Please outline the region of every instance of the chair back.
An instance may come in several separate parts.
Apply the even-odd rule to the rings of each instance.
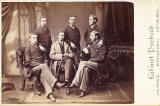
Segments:
[[[16,57],[17,67],[24,66],[25,64],[25,51],[26,47],[20,47],[16,48]]]

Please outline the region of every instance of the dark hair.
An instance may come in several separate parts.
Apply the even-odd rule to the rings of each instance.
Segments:
[[[47,18],[44,16],[43,16],[39,18],[41,19],[40,20],[43,18]]]
[[[70,17],[75,17],[76,19],[76,16],[74,15],[70,15],[69,18],[70,20]]]
[[[98,20],[98,17],[96,15],[92,14],[91,13],[89,17],[93,17],[94,21],[95,19],[97,23]]]
[[[59,33],[64,33],[64,37],[65,35],[65,34],[63,30],[59,30],[61,31],[58,31],[58,35],[59,37]]]

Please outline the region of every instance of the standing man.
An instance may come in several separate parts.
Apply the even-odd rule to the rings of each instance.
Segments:
[[[52,42],[51,37],[50,31],[47,27],[46,25],[47,23],[46,17],[41,17],[40,20],[40,27],[39,25],[38,29],[35,30],[35,34],[38,35],[38,43],[39,43],[45,48],[45,52],[44,50],[43,55],[47,55],[47,57],[46,57],[48,62],[47,63],[49,66],[49,59],[50,61],[49,55]]]
[[[98,75],[99,67],[102,66],[104,62],[105,58],[106,50],[105,45],[103,45],[103,44],[99,46],[98,43],[99,45],[100,40],[100,36],[99,32],[95,31],[92,31],[90,34],[91,44],[89,50],[86,48],[85,48],[82,50],[86,53],[90,53],[90,57],[92,57],[87,61],[81,61],[79,65],[78,69],[74,78],[70,87],[71,88],[75,86],[80,88],[81,92],[80,96],[78,96],[79,98],[85,96],[85,95],[88,90],[89,77],[88,75],[89,71],[96,71]]]
[[[70,45],[71,49],[74,54],[74,62],[77,68],[80,60],[80,33],[79,29],[75,26],[76,21],[76,17],[74,16],[70,16],[68,21],[69,23],[70,24],[66,27],[64,31],[65,35],[65,41]]]
[[[104,38],[101,28],[98,26],[97,25],[98,17],[94,15],[91,14],[89,17],[89,26],[86,28],[84,36],[84,39],[86,43],[86,47],[89,47],[91,43],[90,34],[93,30],[96,31],[98,31],[100,34],[100,39],[101,39],[98,45],[100,46],[100,44],[101,46],[104,40]]]
[[[49,67],[47,66],[46,61],[43,61],[42,56],[41,46],[40,48],[38,43],[37,36],[38,35],[33,34],[30,34],[29,37],[30,44],[27,47],[25,51],[25,54],[26,66],[31,69],[29,70],[31,74],[36,74],[37,72],[41,74],[39,76],[42,84],[45,89],[46,97],[50,99],[53,103],[54,101],[55,103],[56,99],[52,91],[53,88],[55,87],[59,88],[65,85],[63,84],[58,82],[56,78],[53,75]]]

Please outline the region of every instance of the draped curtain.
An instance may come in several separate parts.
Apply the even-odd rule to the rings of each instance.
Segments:
[[[2,55],[3,53],[2,58],[2,74],[4,78],[6,72],[6,68],[5,65],[7,60],[6,59],[6,53],[5,40],[8,33],[9,32],[12,19],[14,9],[15,3],[10,3],[4,2],[6,3],[2,3]]]
[[[69,14],[73,13],[73,14],[77,15],[77,24],[81,32],[81,37],[83,38],[83,36],[84,30],[86,25],[88,25],[88,17],[90,13],[95,13],[99,18],[98,22],[99,24],[103,29],[105,37],[105,41],[110,45],[116,44],[118,45],[122,44],[123,45],[125,44],[133,47],[134,39],[133,27],[134,19],[133,3],[125,2],[97,2],[99,3],[93,2],[85,2],[83,3],[43,3],[42,7],[46,8],[43,14],[42,15],[46,14],[48,25],[50,29],[52,36],[53,43],[56,38],[57,40],[56,35],[57,30],[63,26],[68,24],[67,22],[67,18]],[[3,55],[2,57],[3,61],[2,65],[3,69],[2,73],[6,71],[5,64],[7,62],[6,57],[6,50],[5,43],[6,37],[9,31],[13,16],[14,6],[16,6],[20,5],[19,10],[23,8],[21,7],[26,7],[27,11],[28,9],[28,14],[26,14],[28,18],[29,24],[29,32],[31,32],[38,26],[39,18],[39,11],[42,12],[45,9],[37,8],[42,5],[39,5],[39,3],[32,3],[34,2],[26,3],[13,3],[3,2],[2,5],[2,51]],[[18,30],[22,32],[22,28],[21,28],[20,24],[24,24],[19,22],[19,29]],[[20,32],[18,37],[27,36],[24,34],[23,36]],[[85,44],[82,38],[81,44]],[[64,9],[63,10],[64,7],[63,6],[69,7]],[[28,30],[26,25],[25,23],[26,29],[24,30]],[[18,28],[18,27],[15,27],[15,29]],[[21,16],[19,13],[19,17]]]
[[[103,26],[104,32],[106,33],[108,41],[113,43],[120,40],[120,42],[124,42],[133,44],[133,5],[132,3],[124,2],[109,2],[107,3],[102,3],[103,5],[103,13],[104,19],[103,17],[103,22],[105,22]],[[2,36],[3,42],[9,30],[12,18],[13,10],[15,3],[2,3]],[[33,5],[29,7],[29,11],[31,7],[34,9],[34,3],[26,4],[29,5]],[[36,25],[32,25],[36,23],[33,22],[30,22],[32,27],[35,28]],[[30,21],[32,21],[36,18],[31,18]],[[116,38],[116,40],[114,41],[111,40],[114,38]],[[35,13],[34,13],[30,16],[34,16]],[[33,29],[30,29],[31,32]]]
[[[134,34],[133,30],[134,26],[134,12],[133,3],[125,2],[107,2],[109,3],[104,3],[104,19],[103,17],[105,24],[104,22],[104,27],[105,39],[108,43],[110,45],[116,44],[119,45],[124,45],[133,46],[134,42]]]
[[[13,3],[2,3],[2,41],[4,41],[8,32],[9,32],[10,26],[12,19],[14,9],[14,5],[16,4]]]

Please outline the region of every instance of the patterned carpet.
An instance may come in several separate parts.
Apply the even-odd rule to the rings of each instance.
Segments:
[[[78,89],[73,89],[73,93],[70,95],[66,95],[65,90],[64,88],[60,89],[55,89],[55,94],[57,99],[55,103],[50,102],[50,100],[45,97],[44,93],[40,96],[34,94],[33,89],[34,88],[30,85],[32,84],[28,84],[25,90],[25,91],[14,90],[2,92],[2,103],[5,104],[118,104],[129,103],[133,103],[133,87],[127,85],[129,84],[127,83],[125,83],[122,85],[127,86],[129,86],[124,88],[125,87],[119,86],[122,84],[115,83],[107,83],[106,85],[99,87],[98,88],[98,89],[91,87],[93,88],[90,88],[88,95],[82,98],[77,98],[77,97],[79,94],[80,93]],[[125,89],[127,88],[128,90]]]

